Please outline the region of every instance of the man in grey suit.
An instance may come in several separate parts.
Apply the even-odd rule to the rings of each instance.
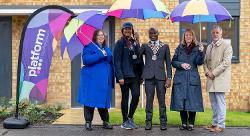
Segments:
[[[142,77],[145,81],[146,103],[146,121],[145,130],[151,130],[152,128],[152,122],[153,106],[153,102],[155,91],[156,87],[156,91],[159,105],[160,123],[160,128],[161,130],[165,130],[167,129],[167,125],[166,106],[165,102],[166,86],[167,88],[171,87],[172,70],[171,63],[169,45],[165,44],[158,40],[159,31],[155,28],[150,28],[149,31],[149,36],[150,40],[147,44],[143,44],[140,49],[140,53],[141,55],[145,55],[145,65],[143,69],[143,72]],[[166,64],[166,67],[164,67],[164,64]]]

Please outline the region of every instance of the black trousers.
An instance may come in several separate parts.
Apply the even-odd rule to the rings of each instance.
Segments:
[[[164,80],[158,80],[154,78],[152,79],[146,79],[145,82],[146,101],[146,121],[152,121],[153,111],[153,103],[155,91],[155,87],[156,89],[156,90],[159,106],[160,122],[162,123],[166,123],[167,121],[166,109],[165,98],[166,91],[165,82]]]
[[[133,116],[135,112],[138,105],[140,94],[140,81],[138,80],[129,82],[126,83],[125,81],[124,85],[120,85],[122,94],[121,107],[122,114],[123,118],[123,122],[127,121],[129,117],[130,118],[133,118]],[[128,109],[129,93],[129,88],[131,91],[132,99],[130,103],[130,107],[129,112],[128,114]]]
[[[182,123],[182,124],[186,124],[189,123],[190,125],[194,125],[195,120],[196,112],[188,111],[185,110],[185,104],[186,100],[185,99],[183,103],[184,107],[184,110],[182,111],[180,111],[180,115]]]
[[[92,122],[93,118],[94,110],[96,108],[92,107],[84,106],[84,117],[86,122]],[[109,116],[108,109],[104,108],[98,108],[98,111],[102,120],[106,122],[109,122]]]
[[[194,125],[195,120],[196,112],[184,111],[180,111],[180,115],[182,123],[183,124],[187,124],[187,121],[190,125]]]

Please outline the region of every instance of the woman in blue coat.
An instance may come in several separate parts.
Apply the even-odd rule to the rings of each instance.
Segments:
[[[176,48],[175,53],[172,59],[172,64],[175,69],[176,67],[175,75],[174,75],[172,91],[171,98],[171,102],[170,109],[174,111],[179,111],[182,123],[181,130],[187,130],[192,131],[194,127],[195,118],[196,112],[204,112],[203,105],[201,83],[200,76],[198,70],[198,66],[204,64],[204,59],[203,46],[197,44],[194,31],[190,29],[186,29],[183,35],[182,39],[182,43]]]
[[[108,108],[110,108],[112,88],[114,87],[114,77],[113,73],[112,54],[110,49],[106,45],[105,36],[103,30],[96,30],[93,36],[92,43],[84,47],[82,56],[83,64],[84,65],[81,70],[80,80],[80,84],[78,92],[78,102],[84,106],[84,117],[86,122],[85,127],[86,129],[91,131],[92,127],[91,123],[93,119],[94,108],[97,108],[103,122],[103,127],[106,129],[112,129],[112,127],[109,123],[109,117]]]

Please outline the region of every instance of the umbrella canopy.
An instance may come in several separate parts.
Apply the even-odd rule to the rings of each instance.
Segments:
[[[172,22],[187,22],[191,23],[206,22],[220,22],[225,20],[232,19],[232,18],[228,11],[222,5],[217,2],[213,0],[192,0],[188,1],[185,1],[180,4],[176,7],[175,7],[170,16]]]
[[[98,29],[102,29],[103,27],[104,22],[108,16],[105,15],[100,12],[98,12],[96,13],[88,18],[84,18],[83,14],[76,17],[77,18],[84,21],[84,22],[80,27],[77,32],[77,35],[79,39],[84,46],[90,44],[88,43],[92,42],[93,35],[94,31]],[[88,16],[88,14],[85,15]]]
[[[112,16],[114,16],[118,18],[136,18],[140,19],[157,18],[165,18],[169,13],[165,4],[159,0],[118,0],[111,6],[112,7],[108,10],[107,15]]]
[[[63,59],[63,55],[66,48],[67,47],[68,52],[71,59],[71,60],[75,57],[70,54],[73,54],[69,52],[71,48],[73,48],[77,47],[81,49],[82,48],[82,44],[81,43],[77,37],[76,33],[78,28],[83,24],[83,21],[73,18],[73,19],[69,20],[71,21],[67,23],[69,24],[64,28],[64,30],[61,40],[60,44],[61,56]]]
[[[74,57],[82,52],[83,46],[88,45],[92,40],[93,34],[96,29],[102,29],[104,21],[106,20],[107,16],[103,14],[99,11],[85,11],[87,12],[83,12],[76,17],[72,19],[64,29],[64,33],[63,36],[61,40],[61,56],[63,56],[65,48],[67,47],[67,50],[69,54],[71,60],[73,60]]]

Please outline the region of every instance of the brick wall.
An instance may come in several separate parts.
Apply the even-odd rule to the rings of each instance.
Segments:
[[[16,87],[17,73],[18,57],[19,49],[20,39],[23,27],[25,22],[27,18],[26,16],[21,16],[17,17],[16,16],[12,17],[12,39],[13,37],[12,42],[12,90],[13,98],[15,98],[16,94]]]
[[[231,92],[228,96],[228,107],[231,109],[236,110],[246,110],[250,111],[250,88],[249,84],[250,74],[249,72],[250,68],[250,49],[249,44],[250,46],[250,40],[249,42],[250,37],[249,33],[250,29],[250,1],[248,0],[241,0],[241,5],[240,26],[240,63],[238,64],[234,64],[233,66],[232,79],[232,85],[233,87]]]
[[[250,73],[248,72],[250,69],[250,46],[249,48],[250,42],[250,36],[248,33],[250,29],[250,4],[249,0],[241,0],[240,32],[240,63],[232,65],[232,87],[231,92],[227,94],[227,107],[232,110],[250,111],[250,88],[248,84],[248,81],[250,77]],[[50,73],[48,89],[47,100],[48,104],[63,103],[66,107],[70,107],[71,103],[71,68],[70,61],[67,55],[63,61],[60,58],[59,47],[55,51],[52,62]],[[141,42],[148,42],[148,36],[147,31],[150,26],[157,26],[159,30],[160,34],[160,40],[169,44],[170,46],[171,55],[173,56],[174,51],[177,46],[179,42],[179,23],[171,23],[170,21],[166,21],[162,19],[139,20],[135,19],[126,19],[122,20],[116,19],[115,22],[115,35],[116,41],[120,36],[120,29],[122,24],[126,21],[130,21],[135,25],[135,30],[139,32]],[[64,0],[45,0],[41,2],[41,0],[2,0],[1,3],[3,5],[15,5],[19,4],[32,5],[50,5],[54,4],[63,5],[111,5],[112,0],[74,0],[70,1]],[[13,95],[15,94],[16,82],[16,75],[17,59],[18,49],[21,32],[22,27],[27,17],[25,16],[13,16],[13,53],[12,57],[13,84]],[[202,66],[199,69],[202,81],[203,95],[204,103],[205,107],[210,107],[208,96],[205,90],[205,81],[204,72]],[[167,6],[170,11],[178,4],[178,0],[163,0]],[[120,104],[121,97],[119,85],[116,85],[116,107],[119,108]],[[171,89],[167,89],[166,103],[169,108],[170,101]],[[159,106],[156,100],[155,101],[155,106]]]

